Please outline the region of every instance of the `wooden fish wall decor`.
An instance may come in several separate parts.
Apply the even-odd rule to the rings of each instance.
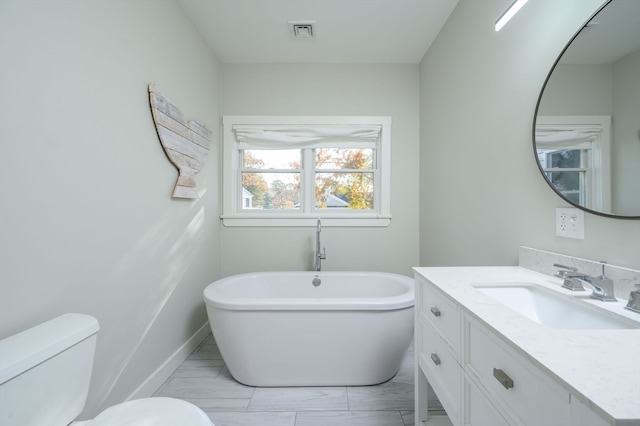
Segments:
[[[199,198],[194,177],[196,173],[202,169],[208,157],[212,136],[212,131],[195,121],[186,121],[181,111],[166,98],[159,93],[152,82],[149,86],[149,95],[152,114],[160,141],[170,161],[175,165],[180,172],[171,197],[195,199]]]

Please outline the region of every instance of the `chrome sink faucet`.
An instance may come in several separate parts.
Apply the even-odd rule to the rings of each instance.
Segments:
[[[634,285],[634,289],[630,293],[628,302],[625,308],[635,312],[640,313],[640,283]]]
[[[613,280],[605,276],[605,268],[606,262],[601,261],[602,267],[602,275],[595,277],[590,276],[586,274],[578,272],[576,268],[565,266],[557,263],[553,265],[562,269],[557,271],[554,275],[565,279],[561,287],[574,291],[585,291],[583,285],[585,284],[593,290],[591,297],[603,301],[617,301],[614,294],[614,284]]]
[[[320,217],[317,220],[316,235],[316,239],[315,262],[315,271],[321,271],[321,261],[326,259],[326,250],[327,249],[323,248],[321,253],[321,248],[320,235],[322,226]]]

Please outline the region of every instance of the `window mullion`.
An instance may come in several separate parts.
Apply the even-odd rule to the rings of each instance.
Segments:
[[[342,168],[338,168],[336,169],[317,169],[316,171],[320,173],[346,173],[344,174],[353,173],[374,173],[376,169],[354,169]]]
[[[235,209],[236,212],[241,212],[243,209],[243,182],[242,175],[244,167],[243,156],[243,150],[239,149],[236,149],[236,179],[235,192],[236,190]]]
[[[560,168],[556,167],[554,168],[546,168],[542,169],[545,171],[552,172],[586,172],[590,170],[587,168],[581,168],[577,167],[569,168]]]

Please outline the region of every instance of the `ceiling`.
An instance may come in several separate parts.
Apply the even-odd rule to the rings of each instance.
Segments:
[[[221,62],[226,63],[407,63],[412,64],[419,63],[459,0],[178,0]],[[288,21],[314,21],[314,39],[295,39]]]

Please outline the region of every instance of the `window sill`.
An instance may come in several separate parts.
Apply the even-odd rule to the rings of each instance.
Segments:
[[[323,227],[386,227],[390,225],[391,220],[391,216],[360,215],[347,217],[345,216],[336,217],[328,214],[324,215],[319,214],[316,216],[308,216],[302,217],[298,215],[294,216],[290,215],[278,215],[273,217],[237,215],[231,216],[225,215],[220,217],[225,227],[315,227],[317,224],[317,219],[321,218]]]

